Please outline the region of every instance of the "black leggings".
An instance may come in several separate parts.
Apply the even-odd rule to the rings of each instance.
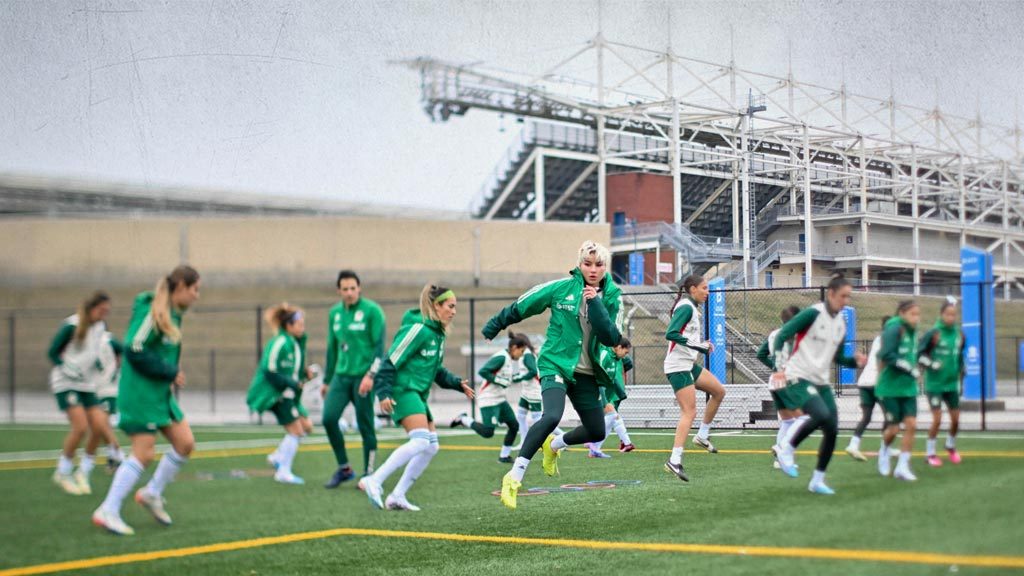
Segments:
[[[519,426],[516,420],[502,422],[508,427],[503,444],[505,446],[513,446],[516,437],[519,431]],[[471,427],[476,433],[485,438],[492,438],[495,432],[495,427],[485,425],[474,420]]]
[[[802,424],[793,439],[792,444],[794,448],[798,446],[815,430],[820,428],[824,435],[818,450],[818,460],[816,470],[824,473],[830,461],[836,444],[838,429],[838,422],[837,415],[832,412],[820,396],[812,396],[801,410],[810,418]]]
[[[546,439],[557,427],[562,417],[565,407],[566,391],[560,389],[552,388],[542,392],[543,415],[529,429],[520,451],[519,456],[530,460],[541,447]],[[605,428],[603,407],[599,406],[591,409],[577,409],[581,422],[580,426],[566,433],[563,438],[567,445],[575,445],[603,440],[605,436]]]
[[[870,406],[861,405],[862,414],[861,418],[856,427],[854,432],[854,436],[861,437],[872,420],[872,415],[874,407],[874,402]]]

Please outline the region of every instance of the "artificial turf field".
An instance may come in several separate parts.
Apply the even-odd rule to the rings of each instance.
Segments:
[[[284,486],[272,482],[264,458],[280,435],[275,427],[197,428],[198,452],[165,495],[175,526],[162,528],[133,502],[127,502],[122,516],[138,533],[133,537],[116,537],[90,525],[90,513],[101,501],[111,478],[100,466],[93,474],[93,496],[67,496],[50,481],[54,461],[42,452],[58,446],[64,433],[58,426],[0,426],[0,575],[50,573],[76,568],[83,574],[302,574],[685,574],[1024,574],[1024,434],[964,433],[959,442],[965,462],[932,470],[917,456],[913,466],[920,480],[912,485],[878,477],[873,460],[861,464],[838,452],[828,474],[837,496],[816,496],[805,491],[817,435],[802,447],[800,479],[789,479],[771,468],[767,450],[774,436],[768,432],[712,436],[721,453],[712,455],[688,447],[685,463],[692,482],[684,484],[663,470],[672,435],[637,433],[633,440],[641,450],[604,460],[588,459],[581,449],[562,454],[560,478],[544,477],[538,458],[527,475],[523,488],[610,481],[617,487],[520,496],[518,511],[506,510],[492,494],[508,467],[496,462],[498,442],[465,435],[441,436],[442,449],[408,496],[423,512],[385,512],[373,509],[353,482],[331,492],[320,485],[335,468],[328,448],[316,434],[297,456],[295,471],[309,482],[306,486]],[[385,430],[381,458],[401,440],[398,431]],[[865,449],[877,447],[877,434],[864,439]]]

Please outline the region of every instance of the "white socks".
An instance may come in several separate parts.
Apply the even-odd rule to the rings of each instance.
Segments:
[[[707,440],[709,435],[710,429],[710,424],[706,423],[701,423],[698,431],[697,436],[704,440]]]
[[[946,439],[945,444],[945,448],[948,450],[955,450],[956,446],[956,437],[952,435],[948,435]]]
[[[70,475],[73,470],[73,460],[61,454],[58,459],[57,468],[57,473],[64,475]]]
[[[684,451],[684,447],[673,447],[670,458],[670,463],[677,465],[681,463],[682,456]]]
[[[180,455],[172,448],[163,455],[152,478],[146,487],[147,492],[155,496],[161,496],[163,491],[168,484],[172,482],[180,468],[188,461],[188,458]]]
[[[126,457],[120,447],[109,445],[107,447],[107,455],[108,459],[122,461]]]
[[[525,439],[529,429],[528,418],[529,411],[520,405],[516,410],[516,418],[519,428],[520,440],[519,444],[521,447],[522,439]]]
[[[852,436],[849,443],[849,449],[858,450],[860,449],[861,439],[859,436]]]
[[[780,444],[781,447],[792,446],[793,441],[801,426],[811,418],[807,415],[803,415],[795,419],[796,420],[790,425],[782,444]]]
[[[926,441],[926,456],[936,456],[936,438],[928,438]]]
[[[102,504],[102,508],[108,512],[119,516],[123,501],[132,490],[144,472],[144,468],[133,454],[121,463],[116,471],[106,497]]]
[[[500,453],[500,457],[503,458],[509,457],[513,448],[512,446],[506,446],[502,445]]]
[[[428,434],[428,446],[410,459],[399,481],[392,492],[393,497],[404,500],[407,492],[427,467],[434,456],[439,450],[438,435],[434,432]]]
[[[911,452],[901,452],[898,458],[897,469],[899,471],[908,471],[908,473],[910,469],[909,465],[910,465]]]
[[[823,484],[825,479],[825,471],[814,470],[811,481],[811,485],[819,484]]]
[[[616,418],[613,427],[613,429],[619,438],[622,443],[627,444],[631,444],[631,441],[627,429],[623,420],[616,412]]]
[[[787,419],[781,419],[780,422],[779,427],[776,438],[776,446],[782,446],[783,442],[785,439],[790,428],[795,422],[795,418],[791,418]]]
[[[421,452],[429,448],[431,434],[427,428],[419,428],[409,431],[409,440],[405,443],[397,448],[388,458],[372,475],[373,480],[381,484],[395,471],[404,466],[414,457]]]
[[[556,451],[561,450],[568,446],[564,440],[564,435],[559,435],[554,437],[553,441],[551,443],[551,449]]]
[[[522,457],[517,457],[510,473],[513,479],[521,483],[531,460]]]
[[[301,438],[291,434],[286,434],[280,443],[277,449],[277,460],[280,465],[280,469],[287,473],[291,473],[293,460],[298,450]]]
[[[466,415],[465,415],[460,418],[462,425],[468,428],[471,427],[474,421],[470,416]]]
[[[88,476],[95,467],[95,456],[85,453],[82,457],[79,464],[79,471]]]

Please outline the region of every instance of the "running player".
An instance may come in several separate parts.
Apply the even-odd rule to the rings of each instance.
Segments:
[[[89,476],[94,466],[95,453],[101,438],[100,432],[106,415],[100,407],[96,387],[99,374],[98,365],[106,331],[105,319],[111,310],[111,298],[105,292],[96,292],[79,305],[77,313],[65,319],[52,341],[47,354],[54,366],[49,374],[49,382],[60,410],[64,412],[70,425],[52,480],[67,493],[75,495],[91,493]],[[73,462],[77,448],[91,430],[78,470],[73,470]]]
[[[379,368],[384,351],[385,329],[385,315],[378,304],[361,296],[361,283],[357,274],[350,270],[341,270],[338,275],[336,285],[341,301],[330,310],[328,317],[327,353],[321,390],[324,400],[322,421],[335,457],[337,469],[324,486],[330,490],[356,476],[349,463],[344,437],[338,422],[348,404],[353,403],[358,428],[361,436],[364,461],[364,475],[372,473],[375,465],[377,444],[375,426],[374,401],[372,391],[374,378]]]
[[[125,339],[126,350],[119,383],[118,406],[121,413],[119,427],[131,437],[132,455],[119,466],[103,503],[93,514],[92,523],[120,535],[132,535],[135,531],[121,519],[120,510],[123,502],[155,456],[155,435],[159,430],[172,445],[161,459],[151,480],[134,494],[136,502],[148,510],[159,523],[169,527],[172,521],[164,508],[163,491],[186,462],[194,447],[194,437],[173,393],[173,388],[185,386],[185,375],[180,366],[182,315],[199,298],[200,278],[196,269],[182,265],[160,280],[154,292],[143,292],[136,297],[131,318]]]
[[[519,370],[518,362],[523,356],[529,345],[529,341],[526,336],[509,332],[508,348],[494,354],[478,373],[484,381],[482,386],[476,393],[477,402],[480,407],[481,421],[477,422],[464,412],[451,422],[451,427],[465,426],[472,429],[484,438],[492,438],[498,424],[505,424],[508,429],[500,453],[498,462],[512,464],[511,453],[519,428],[515,415],[507,399],[507,388],[512,385]]]
[[[945,403],[950,417],[950,427],[945,444],[951,464],[961,463],[961,457],[956,448],[955,442],[959,426],[959,406],[960,386],[964,368],[963,359],[964,339],[957,321],[956,300],[951,298],[941,306],[940,316],[933,329],[924,334],[919,349],[919,356],[928,367],[925,373],[925,390],[932,413],[932,420],[926,444],[926,458],[930,466],[937,467],[942,465],[942,461],[936,454],[936,439],[941,424],[942,404]]]
[[[803,414],[798,410],[789,410],[785,408],[771,381],[769,385],[770,393],[780,421],[775,443],[772,447],[772,451],[775,456],[773,464],[775,468],[779,467],[777,456],[778,451],[790,429]],[[772,331],[759,348],[757,356],[762,363],[774,371],[774,340],[781,328]],[[799,307],[792,305],[783,309],[779,315],[783,325],[800,312]],[[792,351],[793,341],[788,339],[785,343],[786,349],[785,354],[789,355]],[[784,386],[785,381],[776,381],[779,385]]]
[[[838,415],[832,388],[828,385],[832,362],[847,367],[862,367],[867,359],[859,350],[853,359],[845,356],[843,348],[847,329],[841,310],[849,303],[852,292],[851,283],[840,274],[832,276],[827,288],[825,300],[802,310],[780,329],[774,341],[776,373],[772,375],[773,381],[784,380],[786,385],[776,390],[782,404],[788,410],[800,409],[808,418],[790,430],[778,452],[779,468],[790,477],[798,477],[794,459],[795,450],[815,429],[822,429],[823,438],[818,450],[817,464],[808,487],[809,491],[817,494],[830,495],[835,493],[825,482],[825,474],[834,449],[838,430]],[[787,356],[786,342],[795,338],[793,349]]]
[[[880,404],[875,392],[875,388],[878,378],[878,353],[881,347],[881,336],[880,334],[873,339],[870,347],[866,363],[857,381],[862,416],[845,451],[856,460],[866,462],[867,458],[860,450],[862,435],[871,421],[875,405]],[[882,318],[882,328],[884,329],[891,316],[887,315]]]
[[[307,433],[302,421],[304,415],[300,412],[302,389],[302,382],[310,376],[305,366],[306,358],[306,340],[304,312],[299,308],[283,303],[267,309],[265,317],[274,335],[265,347],[257,370],[252,379],[247,396],[248,407],[253,412],[271,411],[279,424],[284,427],[285,435],[277,448],[267,459],[275,467],[274,481],[285,484],[304,484],[304,480],[293,473],[292,465],[302,439]]]
[[[906,300],[899,303],[896,316],[886,323],[878,356],[882,368],[876,387],[876,392],[886,416],[886,425],[878,457],[878,470],[881,475],[887,476],[892,472],[894,478],[906,481],[913,481],[917,479],[909,467],[916,426],[918,382],[919,378],[917,341],[916,332],[920,319],[920,308],[914,300]],[[902,422],[904,433],[896,469],[892,471],[890,457],[889,446],[898,434]]]
[[[103,344],[100,349],[100,370],[98,374],[96,388],[100,406],[107,416],[97,423],[100,424],[99,437],[107,443],[107,469],[112,472],[118,467],[125,457],[109,419],[117,414],[117,391],[120,374],[120,367],[123,350],[121,343],[116,340],[111,332],[106,332],[103,339]]]
[[[710,355],[714,349],[713,343],[702,339],[703,324],[701,308],[710,295],[707,281],[701,275],[690,275],[680,285],[665,338],[670,342],[664,362],[664,370],[680,408],[680,418],[677,424],[672,452],[664,467],[683,481],[689,480],[682,463],[685,442],[696,414],[696,401],[695,388],[710,395],[704,413],[703,420],[692,442],[711,453],[718,452],[709,439],[710,425],[725,395],[725,388],[711,372],[703,369],[697,362],[699,354]]]
[[[618,345],[612,348],[612,353],[602,349],[601,361],[607,373],[614,374],[615,385],[601,389],[602,401],[604,405],[605,419],[605,436],[602,440],[585,444],[589,450],[588,458],[611,458],[608,454],[601,451],[604,442],[614,431],[620,439],[619,451],[623,453],[632,451],[636,448],[631,442],[624,422],[618,413],[618,407],[626,397],[625,384],[625,373],[633,369],[633,364],[629,354],[631,347],[631,342],[624,336]]]
[[[602,439],[606,435],[599,387],[613,385],[614,376],[605,372],[599,361],[602,349],[618,344],[622,337],[618,326],[621,322],[621,290],[616,286],[607,270],[611,258],[608,249],[598,243],[585,241],[577,254],[577,267],[566,277],[535,286],[489,320],[481,331],[488,341],[509,326],[550,309],[551,313],[546,339],[538,361],[538,367],[541,379],[543,416],[530,429],[512,469],[502,480],[501,501],[507,507],[516,509],[518,492],[531,459],[537,451],[543,449],[543,467],[546,475],[553,476],[558,472],[557,461],[561,450],[570,445],[578,445]],[[551,436],[562,418],[567,395],[579,415],[582,425],[560,436]]]
[[[359,486],[366,494],[372,505],[380,509],[417,511],[421,509],[408,501],[406,493],[423,472],[439,449],[438,439],[432,414],[426,402],[433,382],[442,387],[461,391],[472,400],[474,393],[468,382],[443,367],[445,339],[456,314],[457,299],[454,292],[446,287],[426,285],[421,293],[419,308],[407,311],[389,352],[374,380],[374,389],[383,412],[392,414],[392,419],[406,430],[410,440],[397,448],[376,471],[360,479]],[[382,499],[384,483],[391,474],[404,466],[403,474],[386,501]]]

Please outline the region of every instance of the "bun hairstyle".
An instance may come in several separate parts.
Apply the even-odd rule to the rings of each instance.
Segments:
[[[672,307],[674,309],[675,307],[683,297],[689,295],[691,289],[700,285],[706,280],[703,276],[694,274],[686,277],[678,286],[678,290],[677,295]]]
[[[290,305],[285,301],[266,310],[264,314],[264,319],[273,330],[276,331],[287,326],[303,316],[301,308]]]
[[[433,305],[438,301],[442,302],[455,296],[453,291],[447,287],[430,284],[426,284],[421,292],[420,299],[420,311],[423,318],[440,322],[440,319]]]
[[[800,308],[794,305],[790,305],[782,310],[780,314],[781,321],[784,323],[787,322],[795,316],[800,312]]]
[[[102,291],[96,291],[91,296],[80,303],[77,311],[78,319],[78,323],[74,331],[73,339],[75,343],[80,344],[84,341],[85,336],[93,323],[89,315],[92,310],[98,306],[111,300],[110,296],[106,293]]]
[[[910,299],[906,300],[900,301],[897,307],[896,313],[901,314],[913,308],[918,306],[915,300]]]
[[[957,304],[956,298],[952,296],[948,296],[940,308],[940,315],[944,313],[947,309],[951,308],[955,308]]]
[[[508,332],[509,343],[508,344],[509,348],[514,347],[523,347],[529,350],[535,354],[535,350],[528,336],[522,333],[515,333],[510,330]]]
[[[181,335],[180,330],[172,323],[170,310],[172,305],[171,296],[179,285],[190,287],[195,285],[200,279],[199,273],[192,267],[185,265],[179,265],[170,274],[160,279],[156,285],[150,311],[153,321],[158,330],[173,342],[180,342]]]
[[[841,273],[834,273],[830,278],[829,282],[827,286],[828,290],[833,291],[837,291],[842,288],[848,286],[852,286],[851,282]]]
[[[628,349],[631,349],[632,345],[630,340],[624,336],[620,339],[618,346]]]

